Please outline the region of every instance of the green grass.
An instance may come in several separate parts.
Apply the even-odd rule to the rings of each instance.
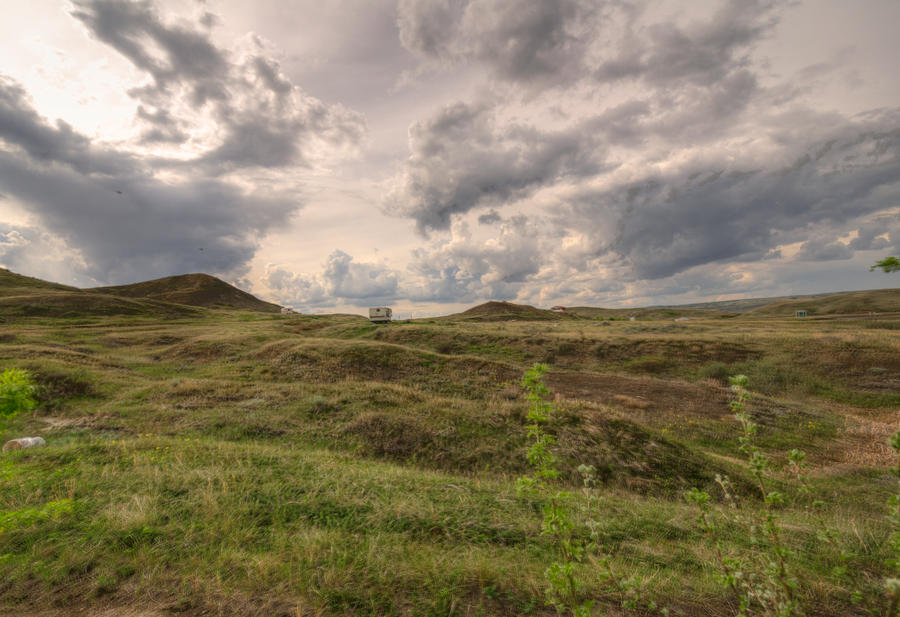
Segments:
[[[759,441],[780,468],[787,450],[797,446],[810,452],[813,489],[827,500],[824,515],[860,574],[875,582],[885,572],[883,505],[893,486],[875,450],[866,466],[843,462],[844,432],[855,417],[887,418],[899,406],[893,386],[900,333],[845,324],[764,320],[693,320],[674,330],[667,322],[617,323],[582,320],[528,322],[416,321],[379,327],[349,316],[288,316],[209,311],[190,319],[162,320],[145,316],[91,316],[77,319],[17,318],[0,341],[0,367],[26,367],[40,384],[38,409],[11,421],[3,436],[43,435],[46,448],[0,454],[0,610],[27,614],[34,606],[113,608],[144,607],[198,614],[302,615],[485,615],[554,614],[543,602],[545,569],[555,550],[540,530],[541,500],[517,497],[514,479],[526,470],[526,403],[517,384],[526,365],[552,356],[551,374],[568,376],[572,391],[559,390],[560,418],[547,429],[557,438],[563,485],[578,489],[577,464],[594,464],[604,482],[599,513],[601,541],[617,570],[649,578],[648,596],[686,615],[728,614],[729,599],[707,566],[714,550],[694,525],[695,512],[680,496],[691,485],[715,492],[714,474],[729,474],[750,510],[760,508],[737,452],[738,428],[728,415],[720,380],[735,369],[745,368],[758,395],[749,407],[760,423]],[[806,500],[796,499],[780,512],[809,604],[820,614],[852,614],[848,584],[831,578],[832,549],[815,542]],[[725,549],[736,555],[749,548],[741,528],[723,527]],[[607,608],[620,603],[586,568],[587,589]],[[626,398],[591,383],[596,376],[631,387]],[[777,469],[772,485],[789,492],[792,480]],[[683,391],[705,400],[683,401]]]

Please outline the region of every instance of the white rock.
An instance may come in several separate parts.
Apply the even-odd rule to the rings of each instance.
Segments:
[[[11,440],[5,443],[2,449],[4,451],[16,450],[46,445],[45,440],[41,437],[25,437]]]

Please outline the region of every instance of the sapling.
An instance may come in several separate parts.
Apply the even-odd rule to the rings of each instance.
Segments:
[[[685,494],[686,500],[697,504],[701,512],[697,521],[704,532],[716,540],[716,557],[721,574],[720,578],[735,595],[739,606],[738,616],[743,616],[758,608],[765,615],[776,617],[788,617],[802,613],[797,596],[798,581],[790,574],[787,562],[792,553],[782,540],[782,532],[775,509],[785,504],[785,494],[768,488],[767,473],[771,465],[768,458],[755,443],[758,426],[746,410],[746,404],[750,397],[747,387],[749,380],[744,374],[730,377],[733,398],[729,405],[741,427],[739,449],[746,457],[746,465],[756,483],[764,503],[763,521],[748,519],[738,506],[728,479],[717,476],[717,482],[723,490],[732,522],[749,530],[750,540],[763,564],[762,573],[750,570],[748,560],[726,557],[723,551],[723,543],[717,538],[708,493],[694,489]],[[798,466],[802,462],[803,456],[798,450],[793,456]]]
[[[554,404],[545,400],[550,393],[543,381],[543,375],[548,369],[546,364],[537,363],[524,373],[522,383],[530,403],[528,414],[527,433],[532,442],[527,452],[527,460],[534,469],[532,474],[518,478],[517,487],[519,494],[544,495],[548,497],[543,509],[541,534],[551,537],[558,553],[558,559],[551,562],[544,574],[550,585],[546,593],[548,604],[553,605],[559,614],[570,613],[576,617],[588,616],[594,602],[580,599],[583,583],[576,573],[576,565],[584,556],[584,546],[574,538],[573,532],[575,525],[570,505],[573,495],[568,492],[551,488],[548,482],[558,478],[557,458],[550,449],[557,441],[544,429],[558,411]]]
[[[552,487],[550,483],[558,478],[557,458],[551,448],[556,442],[554,437],[545,430],[558,412],[557,406],[545,399],[550,393],[543,381],[543,376],[548,369],[546,364],[537,363],[524,373],[522,383],[530,402],[527,429],[531,444],[527,452],[527,459],[534,469],[531,474],[518,479],[517,486],[520,495],[543,496],[546,500],[540,534],[551,537],[559,557],[550,564],[544,573],[549,585],[546,594],[547,603],[555,608],[559,614],[570,614],[576,617],[589,617],[595,604],[594,600],[584,598],[584,583],[579,573],[583,564],[593,565],[595,575],[618,595],[623,608],[630,609],[645,608],[667,616],[667,610],[658,608],[653,601],[644,602],[641,593],[645,582],[639,577],[622,578],[613,571],[610,558],[603,550],[600,543],[599,523],[595,518],[597,497],[596,492],[596,469],[588,464],[577,467],[583,481],[583,499],[579,503],[582,518],[577,520],[573,493]],[[580,527],[586,526],[589,540],[583,541]]]

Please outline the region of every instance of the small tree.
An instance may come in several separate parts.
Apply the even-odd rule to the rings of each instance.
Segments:
[[[37,389],[27,371],[19,369],[8,369],[0,372],[0,428],[3,422],[23,412],[29,411],[35,407],[37,403],[36,397]]]
[[[886,273],[896,272],[900,271],[900,259],[893,256],[889,256],[870,267],[870,271],[873,271],[877,269],[882,269]]]

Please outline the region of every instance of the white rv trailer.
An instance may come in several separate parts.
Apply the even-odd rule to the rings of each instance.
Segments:
[[[392,311],[390,307],[373,307],[369,309],[369,318],[372,323],[391,323]]]

